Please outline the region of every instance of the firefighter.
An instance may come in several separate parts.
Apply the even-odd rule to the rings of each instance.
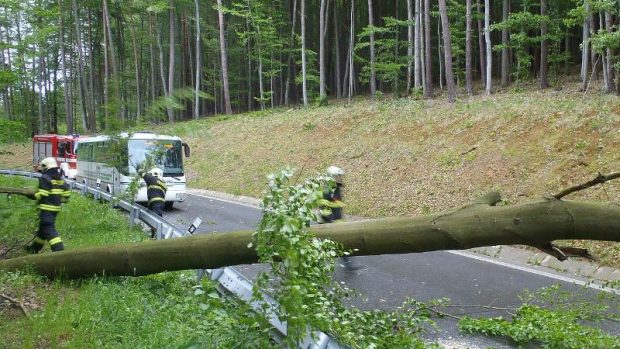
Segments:
[[[340,168],[336,166],[330,166],[327,170],[327,175],[333,179],[337,186],[333,189],[326,187],[323,192],[323,199],[321,200],[320,215],[320,224],[338,222],[343,220],[343,211],[344,207],[343,198],[343,181],[344,171]],[[363,266],[353,261],[351,257],[347,256],[342,257],[345,269],[351,271],[362,268]]]
[[[163,171],[159,168],[156,167],[146,172],[142,169],[138,171],[138,175],[143,178],[147,186],[147,190],[148,208],[160,216],[163,216],[163,211],[165,204],[165,199],[167,187],[163,179]]]
[[[53,157],[43,159],[39,165],[38,170],[41,174],[38,187],[34,197],[38,204],[39,212],[39,228],[32,243],[25,248],[29,253],[38,253],[44,246],[46,241],[49,243],[52,252],[55,252],[64,250],[64,245],[55,227],[56,218],[61,209],[61,204],[67,202],[71,194],[69,187],[62,177],[62,171]]]

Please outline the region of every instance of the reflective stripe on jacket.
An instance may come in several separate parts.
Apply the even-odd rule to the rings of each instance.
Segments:
[[[167,187],[164,181],[154,176],[149,173],[142,174],[144,180],[147,185],[147,192],[148,204],[159,201],[160,202],[165,202],[165,198]]]
[[[37,200],[39,209],[44,211],[57,212],[61,211],[61,204],[67,201],[71,194],[69,187],[62,178],[61,173],[59,168],[51,168],[44,172],[39,179],[39,185],[36,193],[35,194],[35,199]]]

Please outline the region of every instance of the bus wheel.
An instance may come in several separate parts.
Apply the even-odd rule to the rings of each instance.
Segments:
[[[167,210],[171,210],[173,208],[174,202],[175,201],[169,201],[165,202],[165,209]]]

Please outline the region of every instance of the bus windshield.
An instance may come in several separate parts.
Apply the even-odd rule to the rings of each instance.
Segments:
[[[133,139],[128,141],[128,152],[130,164],[134,166],[129,166],[131,172],[135,173],[135,165],[141,164],[149,158],[163,170],[164,176],[184,176],[182,157],[182,142],[178,140],[149,140]]]

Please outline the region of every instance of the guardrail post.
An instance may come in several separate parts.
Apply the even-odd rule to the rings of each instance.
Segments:
[[[129,225],[131,226],[135,225],[136,216],[136,212],[140,212],[133,207],[131,207],[129,211]]]

